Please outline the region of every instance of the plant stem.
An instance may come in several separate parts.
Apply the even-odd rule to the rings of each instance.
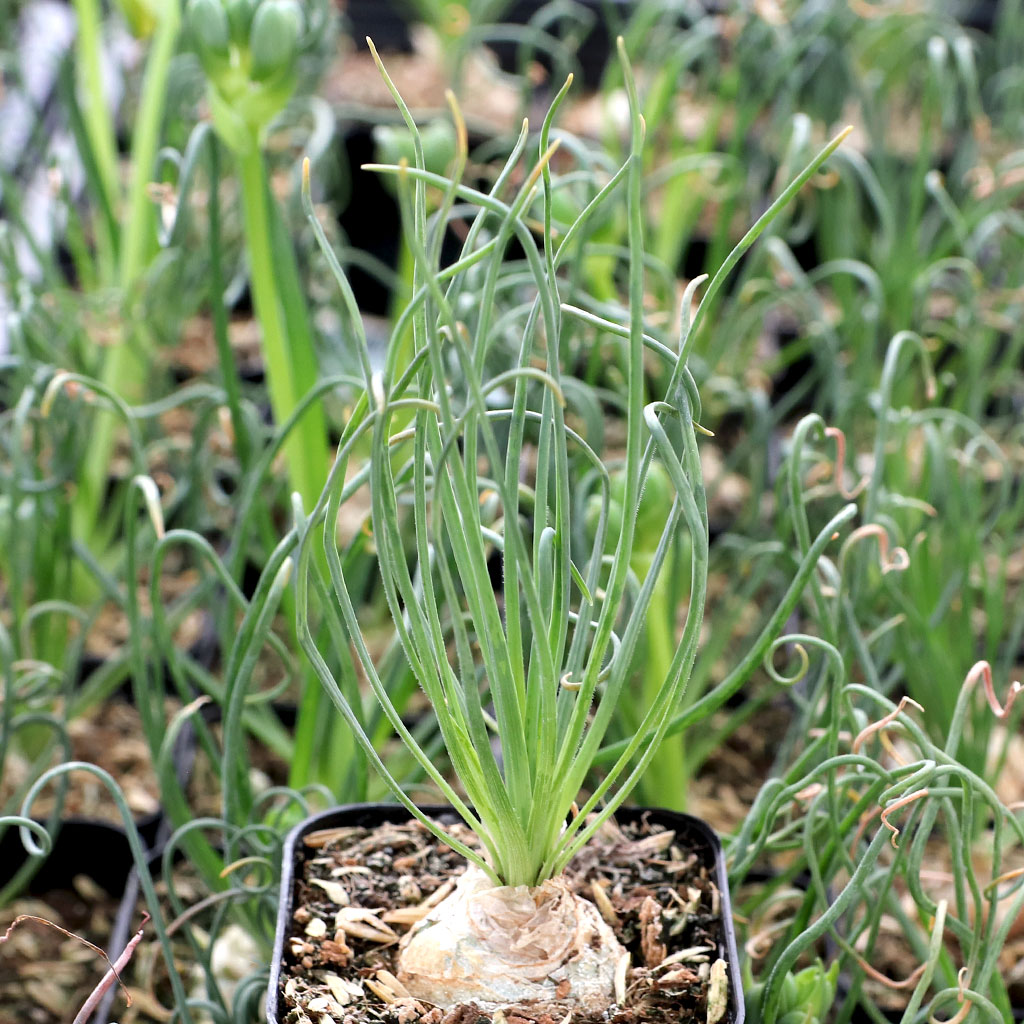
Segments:
[[[275,422],[284,424],[302,400],[317,385],[318,367],[291,244],[275,209],[260,148],[254,138],[252,145],[238,156],[253,305],[262,330],[267,383]],[[285,440],[284,447],[290,489],[299,493],[306,509],[315,507],[328,474],[327,428],[321,403],[314,403]],[[312,753],[326,698],[308,665],[303,673],[295,743],[296,756],[292,762],[289,784],[298,788],[323,775],[324,764],[314,765]],[[293,599],[290,590],[283,595],[282,608],[287,619],[294,623]]]
[[[100,3],[95,0],[74,0],[77,23],[77,89],[84,123],[94,155],[100,183],[109,201],[117,194],[117,157],[115,133],[103,86],[101,28],[102,20]]]
[[[178,0],[169,0],[164,6],[146,66],[139,109],[134,127],[131,157],[131,177],[127,198],[127,217],[121,239],[118,283],[124,299],[144,272],[153,238],[153,209],[147,191],[155,165],[165,105],[170,64],[175,51],[180,25],[180,5]],[[108,415],[99,415],[93,427],[94,433],[85,461],[76,508],[78,537],[88,540],[94,535],[104,494],[114,436],[114,419]],[[118,342],[107,354],[103,364],[102,382],[115,393],[130,401],[135,397],[144,375],[132,345],[142,334],[126,325]],[[101,114],[95,109],[97,94],[102,99],[101,93],[90,93],[85,103],[84,116],[94,146],[100,145],[95,136],[101,130],[95,123],[102,117],[108,123],[111,140],[114,132],[105,106]],[[87,54],[86,68],[90,87],[99,68],[92,68],[92,60],[100,58],[95,39]],[[97,160],[104,187],[114,188],[103,162],[109,158],[102,149],[97,149]],[[90,8],[87,18],[97,14],[93,4],[80,0],[76,4],[81,19],[85,10]],[[98,31],[98,24],[92,24],[87,31]]]
[[[227,319],[223,296],[223,279],[220,238],[220,205],[218,192],[220,180],[220,161],[219,144],[212,131],[207,139],[209,160],[209,195],[208,213],[210,236],[210,292],[209,299],[222,380],[230,414],[236,452],[243,472],[248,469],[251,459],[251,444],[241,407],[241,399],[238,375],[229,341]]]
[[[246,237],[249,256],[253,305],[262,330],[268,389],[275,421],[283,424],[301,400],[316,384],[316,363],[310,339],[298,333],[290,337],[274,267],[269,186],[261,152],[255,143],[238,156]],[[315,404],[299,422],[284,444],[290,486],[301,495],[305,508],[311,508],[315,505],[327,476],[326,429],[321,405]]]
[[[654,703],[662,686],[670,671],[675,649],[674,603],[672,598],[669,572],[662,572],[655,583],[646,619],[646,638],[647,654],[644,665],[643,692],[643,704],[645,708]],[[661,807],[680,811],[685,810],[688,778],[682,733],[664,738],[641,780],[645,801],[650,801]]]

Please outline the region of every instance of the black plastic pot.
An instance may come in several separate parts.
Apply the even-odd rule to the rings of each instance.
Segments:
[[[26,891],[29,895],[42,897],[60,890],[73,890],[75,878],[84,874],[113,898],[124,900],[126,881],[131,875],[134,863],[129,839],[124,829],[108,823],[84,819],[68,819],[61,823],[49,853],[28,883]],[[9,827],[0,837],[0,886],[13,878],[29,858],[17,827]],[[112,957],[124,947],[124,941],[119,947],[113,935],[109,941],[103,939]],[[90,1018],[91,1024],[102,1024],[109,1019],[102,1007]],[[112,1003],[116,988],[111,990],[108,1003]]]
[[[85,875],[112,896],[120,897],[133,862],[130,846],[124,829],[111,824],[85,819],[68,819],[61,823],[50,852],[28,884],[27,891],[34,895],[71,887],[74,876]],[[29,857],[22,843],[19,828],[11,826],[0,837],[0,886],[14,877]]]
[[[305,836],[321,829],[341,827],[358,827],[371,828],[386,823],[402,823],[412,818],[406,808],[396,804],[359,804],[339,807],[310,817],[293,828],[286,838],[284,846],[277,925],[266,1005],[266,1021],[270,1024],[281,1024],[279,1013],[279,996],[285,944],[292,920],[295,883],[305,853],[302,842]],[[682,844],[697,853],[703,863],[711,872],[721,896],[722,934],[717,954],[728,963],[730,989],[729,1006],[722,1024],[742,1024],[745,1018],[741,978],[724,856],[719,838],[705,822],[692,816],[665,810],[627,807],[617,811],[616,820],[620,823],[638,822],[641,817],[675,831]],[[443,805],[427,805],[420,808],[428,815],[442,819],[455,819],[452,809]]]

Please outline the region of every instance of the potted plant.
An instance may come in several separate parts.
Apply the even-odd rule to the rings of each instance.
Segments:
[[[619,43],[631,104],[632,143],[627,161],[558,241],[550,233],[552,122],[570,83],[558,94],[538,136],[540,158],[508,194],[528,138],[526,129],[488,195],[460,183],[466,159],[466,131],[453,102],[458,150],[449,178],[426,171],[416,123],[383,72],[415,140],[417,164],[377,167],[396,176],[415,270],[411,301],[393,329],[396,340],[411,330],[413,344],[389,345],[383,370],[372,370],[359,311],[340,267],[336,274],[363,363],[365,392],[349,417],[324,494],[308,514],[294,498],[297,621],[300,640],[322,684],[403,808],[353,808],[324,830],[322,820],[300,825],[288,849],[314,844],[330,875],[304,883],[326,896],[326,903],[290,907],[290,885],[283,891],[277,953],[268,1010],[270,1020],[353,1020],[599,1020],[616,1008],[621,1020],[743,1019],[723,874],[714,841],[684,816],[639,812],[611,824],[669,727],[697,651],[707,580],[707,521],[698,448],[699,395],[685,363],[691,333],[737,259],[840,143],[831,142],[783,193],[731,254],[690,316],[700,278],[685,289],[680,336],[672,349],[645,332],[641,165],[644,126],[624,47]],[[605,556],[611,494],[608,464],[594,450],[602,441],[577,432],[572,398],[581,386],[562,366],[561,269],[594,208],[623,198],[630,227],[627,325],[601,324],[621,339],[626,382],[620,530],[612,555]],[[396,711],[364,638],[337,544],[338,508],[368,486],[379,576],[404,653],[432,708],[457,784],[438,768]],[[583,792],[623,687],[667,550],[680,537],[688,550],[689,600],[681,636],[635,734],[584,798]],[[401,788],[363,728],[358,683],[351,673],[338,678],[313,638],[326,630],[354,659],[392,726],[451,809],[420,808]],[[636,512],[654,464],[669,482],[667,520],[642,585],[630,571]],[[440,241],[455,205],[476,207],[459,260],[439,268]],[[663,394],[645,394],[645,348],[670,366]],[[602,884],[586,863],[601,858],[635,876],[624,904],[622,879]],[[845,513],[832,521],[807,556],[794,586],[798,592]],[[669,952],[671,943],[696,921],[719,941]],[[293,969],[306,966],[326,987],[296,1004]],[[523,216],[537,190],[545,196],[542,246]],[[743,664],[758,665],[780,629],[774,615]],[[328,261],[338,266],[311,209],[307,168],[306,207]],[[426,218],[426,186],[443,190],[437,214]],[[698,706],[707,715],[718,706],[714,690]],[[521,246],[522,260],[505,258],[513,239]],[[626,914],[630,926],[617,936],[613,924]],[[348,465],[370,443],[364,465]],[[388,915],[381,887],[394,889]],[[381,821],[384,838],[365,830]],[[417,862],[431,882],[417,880]],[[398,921],[412,925],[399,939]]]

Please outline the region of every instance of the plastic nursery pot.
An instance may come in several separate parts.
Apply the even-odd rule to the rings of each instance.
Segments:
[[[69,819],[61,822],[51,850],[27,885],[27,891],[34,895],[71,887],[75,876],[86,875],[113,897],[122,895],[133,860],[127,834],[123,828],[103,822],[84,819]],[[19,829],[13,826],[6,829],[0,837],[0,886],[5,885],[30,857],[22,843]]]
[[[133,858],[128,836],[124,829],[107,823],[85,819],[68,819],[61,823],[51,849],[27,884],[22,894],[46,900],[58,893],[75,894],[70,897],[82,903],[87,897],[78,894],[76,879],[85,875],[112,899],[111,920],[119,900],[123,902],[127,881],[133,869]],[[29,858],[16,827],[8,827],[0,837],[0,888],[12,879]],[[98,934],[88,936],[106,949],[123,948],[124,942],[118,947],[116,937]],[[105,1024],[111,1017],[102,1015],[103,1007],[89,1017],[89,1024]],[[96,906],[90,898],[86,904],[91,918],[96,912]],[[11,1020],[3,1015],[4,1006],[0,1006],[0,1020]],[[116,991],[112,990],[108,1004],[113,1002]],[[103,972],[97,967],[96,980]]]
[[[396,804],[359,804],[339,807],[311,816],[293,828],[286,838],[284,846],[277,924],[266,1004],[266,1024],[285,1024],[280,998],[286,945],[293,923],[296,882],[301,876],[303,862],[313,854],[302,843],[306,836],[319,830],[351,827],[372,828],[385,824],[403,824],[413,819],[405,808]],[[675,832],[677,845],[697,855],[700,865],[706,868],[720,895],[720,934],[716,956],[727,962],[729,988],[728,1005],[721,1024],[743,1024],[745,1014],[741,978],[724,856],[719,838],[705,822],[692,816],[665,810],[627,807],[616,812],[615,819],[619,825],[638,823],[644,818],[650,823]],[[443,805],[424,805],[420,809],[429,816],[451,821],[456,819],[451,808]]]

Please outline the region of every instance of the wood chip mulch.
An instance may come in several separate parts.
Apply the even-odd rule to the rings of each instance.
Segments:
[[[555,1017],[549,1003],[541,1010],[524,1005],[491,1014],[466,1003],[446,1010],[413,999],[396,980],[398,941],[409,926],[449,892],[467,864],[417,822],[324,830],[305,837],[305,860],[295,875],[293,929],[285,944],[285,962],[281,971],[281,1024],[563,1024],[679,1024],[707,1019],[708,986],[721,935],[720,895],[709,869],[669,831],[645,821],[640,827],[608,825],[573,861],[565,874],[575,892],[593,901],[630,954],[631,965],[625,980],[625,999],[600,1015],[581,1014],[569,1001]],[[475,838],[460,824],[448,827],[464,842],[477,848]]]

